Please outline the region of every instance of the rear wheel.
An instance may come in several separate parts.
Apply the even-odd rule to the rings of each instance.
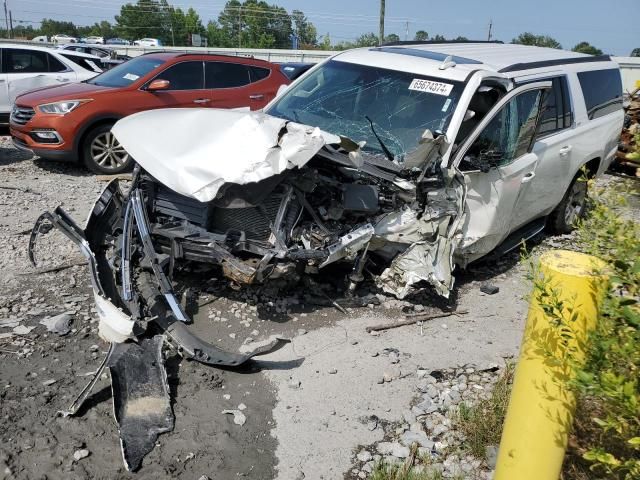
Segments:
[[[130,170],[133,164],[133,160],[111,132],[112,124],[104,124],[96,127],[87,134],[82,145],[83,155],[84,162],[88,169],[95,173],[102,174],[118,174]]]
[[[554,234],[570,233],[575,227],[577,221],[584,216],[586,207],[587,197],[587,180],[580,173],[573,181],[559,205],[554,210],[550,215],[548,221],[548,225]]]

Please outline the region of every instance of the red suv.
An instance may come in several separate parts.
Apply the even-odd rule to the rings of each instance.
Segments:
[[[30,150],[42,158],[81,161],[91,170],[97,173],[120,173],[130,168],[133,161],[110,132],[112,126],[118,119],[143,110],[173,107],[199,107],[226,108],[249,107],[253,110],[262,108],[275,96],[280,86],[290,82],[277,65],[256,59],[215,55],[172,53],[153,53],[137,57],[85,82],[42,88],[17,97],[10,118],[10,132],[16,147]]]

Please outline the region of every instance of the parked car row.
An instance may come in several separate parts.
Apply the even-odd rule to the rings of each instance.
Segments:
[[[99,75],[78,83],[33,91],[18,98],[11,116],[10,131],[15,145],[24,149],[30,149],[42,158],[83,162],[90,170],[100,173],[119,173],[131,168],[132,160],[109,131],[114,123],[125,116],[145,110],[174,107],[189,108],[197,107],[230,108],[248,107],[253,110],[260,109],[276,96],[280,86],[290,83],[278,66],[265,61],[248,58],[173,52],[147,54],[134,58]]]
[[[57,44],[82,43],[91,44],[124,45],[131,45],[147,47],[161,47],[162,43],[159,39],[149,38],[143,38],[132,42],[127,40],[116,37],[106,39],[101,36],[91,36],[79,38],[64,34],[58,34],[51,37],[43,36],[34,37],[31,41],[38,43],[45,43],[49,42]]]

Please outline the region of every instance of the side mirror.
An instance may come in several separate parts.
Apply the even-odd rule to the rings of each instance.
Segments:
[[[159,79],[155,79],[147,86],[147,90],[152,92],[157,91],[165,90],[169,89],[171,83],[167,80]]]

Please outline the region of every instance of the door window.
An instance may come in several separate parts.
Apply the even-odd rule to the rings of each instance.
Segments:
[[[206,88],[213,88],[211,89],[239,87],[250,84],[249,69],[246,65],[222,62],[205,62],[205,68]]]
[[[21,49],[3,49],[3,73],[48,73],[47,53],[42,51]]]
[[[537,137],[543,137],[570,127],[573,121],[573,117],[566,76],[552,78],[552,88],[548,95],[546,95],[538,133]]]
[[[170,81],[169,90],[195,90],[202,89],[204,84],[203,66],[201,61],[194,62],[182,62],[174,65],[159,74],[156,78]]]
[[[467,151],[459,166],[462,171],[476,170],[486,170],[491,167],[501,167],[509,164],[519,157],[528,152],[535,134],[543,90],[532,90],[521,94],[515,97],[502,108],[485,127]]]

